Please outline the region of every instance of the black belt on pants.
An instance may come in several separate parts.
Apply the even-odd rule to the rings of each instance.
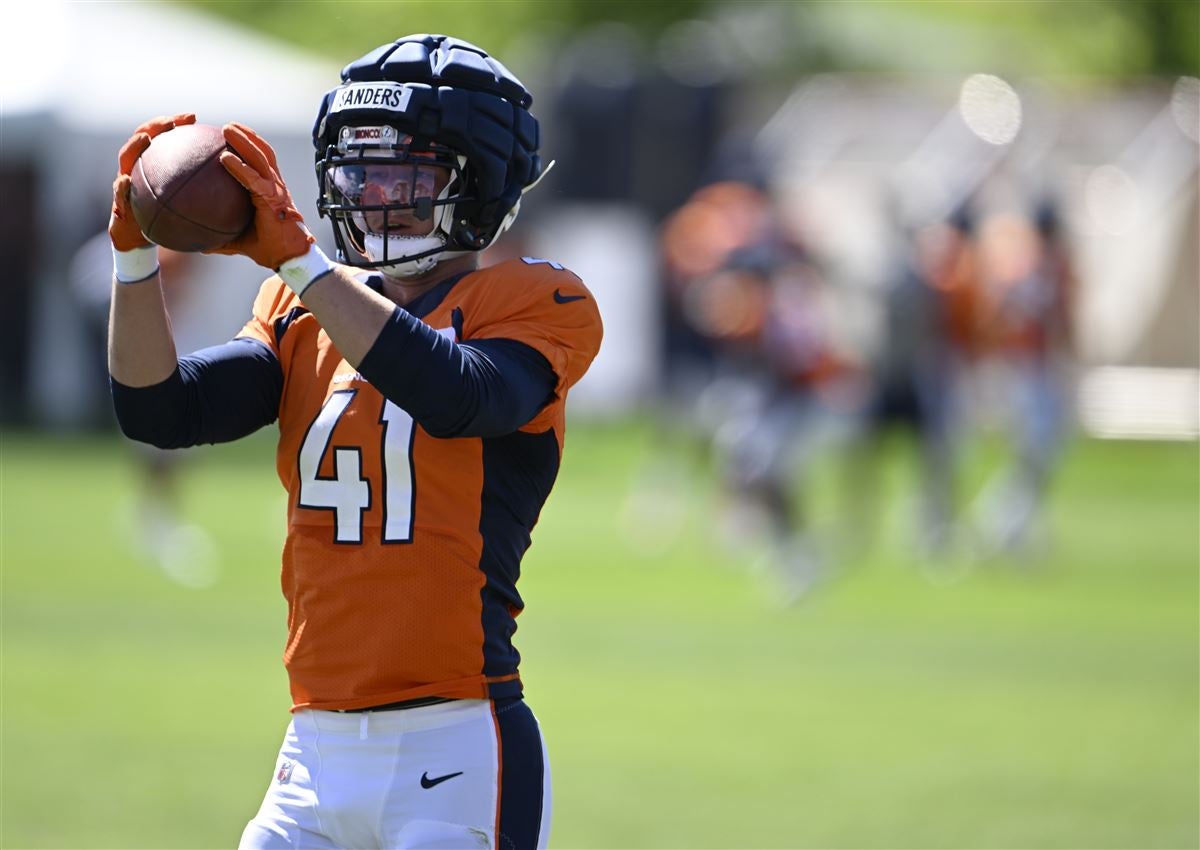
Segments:
[[[337,710],[341,713],[357,713],[402,710],[456,701],[455,698],[431,696],[373,706],[351,709]]]

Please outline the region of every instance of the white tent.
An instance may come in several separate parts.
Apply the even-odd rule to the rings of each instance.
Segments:
[[[224,117],[245,119],[266,131],[294,132],[312,118],[318,97],[337,81],[337,64],[305,54],[182,7],[145,2],[50,2],[11,5],[6,10],[6,39],[0,90],[6,116],[49,111],[70,128],[95,131],[125,130],[151,115],[189,108],[214,121]]]
[[[74,425],[104,390],[79,364],[104,355],[85,348],[80,307],[66,284],[67,270],[77,246],[105,223],[117,151],[136,125],[155,115],[194,111],[200,122],[219,125],[235,119],[253,126],[275,145],[283,174],[308,222],[317,222],[310,129],[322,94],[338,82],[339,65],[249,33],[188,9],[155,3],[48,2],[5,6],[6,44],[0,55],[0,166],[32,171],[34,211],[32,273],[32,339],[28,399],[38,422]],[[187,350],[230,337],[245,318],[263,271],[243,258],[200,257],[195,295],[203,302],[192,320],[176,324],[180,349]]]

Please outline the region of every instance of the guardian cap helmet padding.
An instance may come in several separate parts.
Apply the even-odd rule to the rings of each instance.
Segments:
[[[442,35],[416,34],[379,47],[341,70],[342,84],[325,95],[313,131],[319,189],[318,211],[332,219],[340,259],[351,264],[402,276],[425,273],[444,257],[485,249],[515,220],[523,192],[533,187],[543,173],[539,148],[539,124],[529,111],[533,97],[509,70],[472,43]],[[432,163],[450,169],[451,181],[437,198],[371,204],[340,190],[348,181],[337,176],[345,170],[373,163]],[[420,220],[434,219],[433,231],[427,236],[398,236],[388,232],[389,212],[411,211]],[[384,224],[383,233],[366,230],[367,213]]]

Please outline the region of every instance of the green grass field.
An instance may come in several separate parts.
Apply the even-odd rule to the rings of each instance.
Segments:
[[[687,484],[678,516],[659,500],[641,504],[631,522],[622,505],[652,449],[647,430],[635,424],[573,428],[562,475],[534,538],[521,585],[528,605],[518,637],[528,695],[548,737],[555,782],[553,846],[562,848],[953,847],[970,848],[1197,847],[1200,843],[1200,587],[1200,456],[1195,445],[1076,442],[1065,458],[1053,501],[1051,549],[1035,564],[991,563],[933,580],[905,552],[907,506],[893,497],[878,541],[864,557],[796,606],[779,605],[764,580],[717,544],[704,474]],[[271,435],[194,452],[183,484],[187,517],[210,533],[221,572],[214,585],[192,590],[171,581],[139,554],[129,530],[136,499],[131,450],[115,438],[53,439],[8,433],[2,443],[2,658],[0,704],[0,845],[4,848],[213,848],[233,846],[267,786],[287,717],[287,689],[280,661],[285,607],[277,585],[284,498],[273,471]],[[888,466],[886,493],[895,497],[910,474],[896,455]],[[982,480],[994,455],[974,453],[971,480]],[[682,524],[676,537],[655,536],[675,518]]]

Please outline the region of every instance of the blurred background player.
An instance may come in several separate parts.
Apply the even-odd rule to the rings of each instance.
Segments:
[[[720,516],[730,523],[727,535],[736,545],[752,551],[760,539],[767,544],[767,558],[784,601],[798,600],[831,567],[831,541],[819,539],[807,497],[815,463],[847,434],[854,395],[848,359],[835,343],[832,302],[827,283],[801,246],[792,240],[778,238],[735,251],[720,272],[700,284],[700,289],[729,291],[724,297],[704,296],[711,302],[707,327],[728,346],[741,346],[748,364],[744,393],[715,437],[720,473],[726,492]],[[730,334],[721,323],[731,315],[746,315],[751,318]]]
[[[472,44],[441,35],[413,35],[383,46],[343,68],[341,84],[324,97],[313,132],[322,214],[331,217],[340,263],[331,262],[315,244],[280,175],[273,148],[246,126],[226,124],[222,164],[251,194],[257,212],[251,229],[217,252],[243,255],[276,272],[263,283],[243,332],[230,342],[178,359],[163,302],[157,259],[130,218],[129,172],[154,135],[195,120],[190,113],[144,124],[121,151],[111,227],[115,267],[109,362],[117,415],[127,435],[165,447],[234,440],[278,419],[277,468],[289,496],[288,533],[283,556],[283,588],[289,607],[286,661],[294,712],[262,806],[243,832],[240,847],[545,847],[550,817],[549,772],[539,725],[524,701],[513,634],[523,602],[516,589],[522,555],[559,468],[565,428],[565,399],[598,352],[602,331],[595,300],[577,276],[551,261],[525,257],[480,269],[479,254],[513,223],[523,194],[544,174],[530,92],[501,65]]]
[[[965,205],[946,221],[912,227],[903,220],[898,207],[892,206],[896,258],[888,265],[893,273],[884,283],[882,331],[877,349],[871,358],[870,398],[863,411],[862,442],[850,455],[852,504],[859,545],[866,546],[877,534],[883,437],[896,429],[915,442],[919,473],[916,551],[924,558],[941,558],[952,544],[956,525],[956,472],[962,422],[959,406],[963,382],[976,346],[976,316],[979,284],[974,240],[974,213]]]
[[[137,476],[137,499],[134,505],[122,506],[118,522],[127,529],[134,546],[144,559],[156,565],[169,579],[188,587],[207,587],[216,581],[219,569],[211,536],[200,526],[185,520],[180,499],[180,477],[187,460],[185,453],[162,449],[143,443],[132,444]],[[102,351],[105,344],[112,289],[112,242],[106,229],[87,240],[73,256],[68,273],[71,292],[83,307],[91,351]],[[176,335],[191,336],[187,327],[201,308],[193,278],[198,256],[158,247],[158,260],[163,271],[162,286],[165,306]],[[95,385],[107,383],[107,373],[96,360]],[[111,407],[107,406],[106,423],[111,423]]]
[[[712,459],[713,442],[717,434],[753,392],[749,379],[757,370],[752,347],[743,346],[743,337],[756,334],[761,320],[760,288],[723,287],[722,269],[735,251],[774,240],[776,223],[766,185],[761,180],[738,178],[709,181],[692,192],[683,204],[667,214],[659,229],[659,313],[661,330],[656,397],[650,411],[654,430],[649,453],[629,491],[620,515],[623,532],[643,550],[658,551],[670,546],[684,527],[690,497],[696,492],[697,480]]]
[[[764,246],[779,238],[768,188],[759,181],[719,180],[702,186],[664,221],[659,234],[663,287],[663,374],[661,382],[666,394],[668,407],[683,427],[695,422],[695,404],[700,400],[700,425],[711,432],[726,405],[711,400],[710,392],[720,393],[721,380],[739,372],[737,360],[728,349],[723,350],[718,340],[741,337],[761,319],[752,297],[743,299],[718,287],[697,285],[701,281],[712,283],[714,275],[723,270],[731,256],[752,246]],[[726,294],[734,296],[719,304],[712,301]],[[715,409],[705,415],[706,403]]]
[[[1053,468],[1061,452],[1069,423],[1071,366],[1073,362],[1072,316],[1076,290],[1074,267],[1056,204],[1048,199],[1039,202],[1032,217],[1011,213],[992,216],[984,225],[980,239],[982,290],[979,325],[984,354],[1009,408],[1001,412],[1001,421],[1009,437],[1009,462],[980,497],[980,527],[986,552],[1029,555],[1045,539],[1044,504]]]
[[[756,179],[730,179],[704,185],[665,220],[660,234],[665,288],[665,413],[659,419],[666,457],[682,435],[697,457],[714,461],[721,490],[712,508],[716,530],[737,561],[756,563],[764,557],[785,600],[799,599],[819,577],[828,554],[814,539],[804,497],[805,481],[817,456],[827,448],[840,402],[837,386],[844,375],[845,357],[835,349],[829,287],[807,251],[782,219],[765,174]],[[660,460],[648,488],[659,507],[651,514],[659,520],[664,500],[679,499],[691,491],[678,475],[664,474]]]

